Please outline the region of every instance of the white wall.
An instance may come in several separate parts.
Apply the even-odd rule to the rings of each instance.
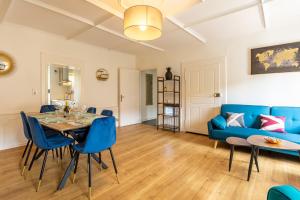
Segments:
[[[142,121],[153,120],[151,119],[156,119],[157,115],[157,74],[156,70],[144,70],[146,71],[141,71],[141,117]],[[153,105],[146,105],[146,74],[152,74],[153,76]]]
[[[145,56],[141,56],[137,58],[137,66],[141,69],[148,69],[156,66],[158,70],[158,76],[162,76],[165,72],[166,66],[171,66],[174,74],[181,74],[181,63],[196,60],[202,60],[220,57],[225,57],[227,61],[227,103],[266,105],[274,106],[276,105],[283,106],[300,106],[300,72],[272,74],[256,75],[250,75],[250,49],[253,48],[300,41],[300,27],[295,26],[283,27],[278,30],[268,30],[250,35],[247,35],[239,38],[235,38],[224,41],[209,41],[206,45],[194,46],[189,49],[181,49],[180,51],[168,52],[161,54],[157,54]],[[184,105],[183,103],[182,114],[182,121],[184,121]]]
[[[41,53],[53,54],[71,59],[81,60],[84,65],[84,69],[82,69],[81,86],[81,103],[95,106],[99,108],[111,108],[117,111],[118,103],[118,67],[136,68],[136,57],[132,55],[122,53],[105,49],[71,40],[67,40],[58,36],[12,24],[6,23],[0,25],[0,51],[6,52],[12,56],[15,62],[15,70],[7,76],[0,76],[0,83],[0,149],[10,148],[24,143],[24,140],[18,113],[22,110],[26,112],[38,111],[42,103],[41,90]],[[98,68],[106,68],[110,74],[110,79],[104,82],[96,80],[95,73]],[[37,92],[35,96],[33,90]]]
[[[155,66],[158,68],[158,74],[163,76],[166,66],[171,66],[173,71],[179,75],[181,72],[181,63],[194,60],[204,59],[208,59],[216,57],[227,57],[227,89],[228,103],[251,104],[274,105],[296,106],[300,106],[300,72],[257,75],[250,75],[250,49],[253,48],[266,46],[270,45],[281,44],[300,41],[300,27],[294,26],[289,27],[283,27],[278,30],[268,30],[254,34],[232,39],[225,41],[214,41],[200,47],[188,49],[179,52],[168,52],[164,54],[151,55],[151,56],[138,57],[137,62],[137,66],[141,69],[146,69]]]

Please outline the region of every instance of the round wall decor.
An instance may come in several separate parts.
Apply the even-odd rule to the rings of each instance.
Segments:
[[[12,71],[14,66],[13,65],[13,61],[11,57],[7,54],[2,52],[0,52],[0,76],[8,73]]]
[[[107,70],[103,68],[101,68],[96,71],[96,76],[97,80],[105,81],[109,78],[109,74]]]

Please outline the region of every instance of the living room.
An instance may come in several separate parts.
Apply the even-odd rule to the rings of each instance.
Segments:
[[[300,0],[197,0],[179,1],[77,0],[73,2],[56,0],[1,0],[0,5],[0,82],[1,94],[0,117],[0,199],[214,199],[264,199],[271,200],[300,199],[299,153],[300,149],[300,81],[299,77],[300,67]],[[107,138],[97,138],[97,131],[113,135],[105,148],[99,149]],[[46,135],[44,144],[34,134]],[[145,24],[139,24],[143,16],[143,11],[147,17]],[[57,141],[61,141],[61,146],[57,146]],[[99,144],[93,145],[96,140]]]

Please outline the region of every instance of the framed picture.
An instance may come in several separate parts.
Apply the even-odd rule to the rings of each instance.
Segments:
[[[296,43],[291,43],[266,47],[251,49],[251,74],[259,74],[276,73],[291,72],[295,72],[300,71],[300,42],[294,42]]]

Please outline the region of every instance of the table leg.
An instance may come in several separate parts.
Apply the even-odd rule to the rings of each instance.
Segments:
[[[259,171],[258,158],[259,150],[258,146],[255,151],[255,157],[254,155],[255,163],[256,166],[258,173]]]
[[[230,145],[230,153],[229,166],[229,171],[231,171],[232,162],[233,158],[234,150],[234,145]]]
[[[103,169],[108,169],[108,167],[102,160],[100,161],[99,157],[95,154],[91,154],[92,158],[98,162],[100,164],[101,163]]]
[[[253,160],[255,153],[255,147],[256,146],[252,145],[251,150],[251,154],[249,166],[248,171],[248,176],[247,181],[251,180],[250,179],[251,174],[252,170]]]
[[[62,178],[57,188],[57,190],[61,190],[63,189],[65,184],[73,169],[75,165],[75,162],[76,156],[73,156],[71,160],[69,165],[66,170],[63,177]]]

